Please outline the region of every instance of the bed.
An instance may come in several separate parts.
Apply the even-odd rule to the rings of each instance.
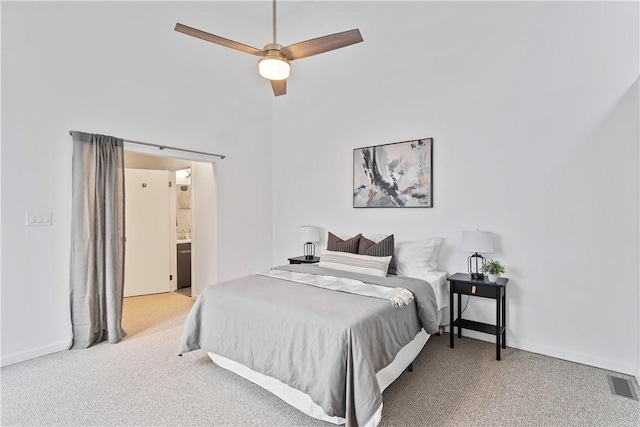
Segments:
[[[261,273],[210,286],[201,294],[187,317],[179,350],[179,354],[198,349],[205,350],[216,364],[234,372],[274,393],[288,403],[311,416],[324,421],[351,426],[378,425],[382,411],[382,391],[408,367],[423,347],[430,335],[438,332],[442,308],[447,305],[446,274],[441,272],[429,272],[418,278],[394,276],[379,277],[309,265],[286,265]],[[411,300],[392,303],[389,298],[367,295],[367,289],[386,293],[409,290]],[[366,292],[351,292],[355,287]]]

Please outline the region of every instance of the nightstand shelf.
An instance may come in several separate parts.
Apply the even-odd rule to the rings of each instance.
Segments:
[[[496,335],[496,326],[489,324],[470,320],[466,319],[458,319],[454,321],[453,325],[459,328],[472,330],[488,334]],[[505,331],[506,327],[500,327],[500,335]]]
[[[450,283],[450,348],[454,348],[454,327],[458,328],[457,332],[458,338],[462,338],[462,329],[472,330],[496,336],[496,359],[501,361],[501,348],[506,348],[506,288],[507,278],[498,278],[495,283],[489,282],[487,278],[480,280],[472,279],[469,274],[457,273],[447,279]],[[462,295],[476,296],[486,298],[494,299],[496,302],[496,324],[491,324],[465,319],[462,318]],[[457,299],[457,319],[454,320],[454,311],[453,307],[455,294],[458,294]]]

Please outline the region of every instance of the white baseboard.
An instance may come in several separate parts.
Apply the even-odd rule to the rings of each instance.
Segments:
[[[541,345],[521,340],[511,339],[506,342],[512,347],[527,351],[578,363],[630,375],[634,375],[636,367],[630,364],[622,363],[618,361],[594,356],[582,353],[577,353],[561,349]]]
[[[61,351],[68,350],[71,346],[73,340],[69,339],[63,341],[15,353],[4,356],[2,356],[0,366],[6,366],[54,353]]]
[[[614,360],[597,357],[582,353],[577,353],[563,349],[542,345],[524,340],[517,339],[507,335],[507,346],[530,352],[586,365],[617,372],[624,374],[635,376],[638,368],[631,364],[620,363]],[[463,336],[496,344],[493,336],[469,330],[463,330]]]

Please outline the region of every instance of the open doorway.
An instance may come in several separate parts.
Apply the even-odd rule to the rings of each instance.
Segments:
[[[176,187],[175,185],[176,199],[175,207],[176,215],[177,263],[176,267],[177,287],[176,292],[182,295],[191,297],[191,247],[192,225],[193,221],[192,217],[191,200],[191,168],[185,168],[175,172]]]
[[[216,209],[217,205],[213,163],[155,155],[128,150],[125,145],[125,233],[126,237],[124,297],[134,297],[162,293],[172,293],[196,298],[204,287],[216,282],[217,274],[215,270],[217,255]],[[207,260],[206,265],[198,266],[196,256],[203,260]]]

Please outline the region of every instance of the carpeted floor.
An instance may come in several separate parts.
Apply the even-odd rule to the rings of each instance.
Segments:
[[[129,335],[118,345],[103,343],[86,350],[62,352],[2,368],[1,425],[152,425],[183,426],[204,425],[277,426],[330,425],[308,417],[257,386],[215,365],[202,350],[177,357],[176,352],[184,319],[192,303],[191,299],[174,293],[125,299],[123,324]],[[611,395],[607,381],[608,371],[513,349],[505,349],[501,362],[495,361],[495,346],[489,343],[466,338],[456,341],[456,349],[448,348],[448,335],[431,338],[414,363],[414,371],[405,373],[385,391],[382,426],[640,426],[640,405],[638,401]]]

